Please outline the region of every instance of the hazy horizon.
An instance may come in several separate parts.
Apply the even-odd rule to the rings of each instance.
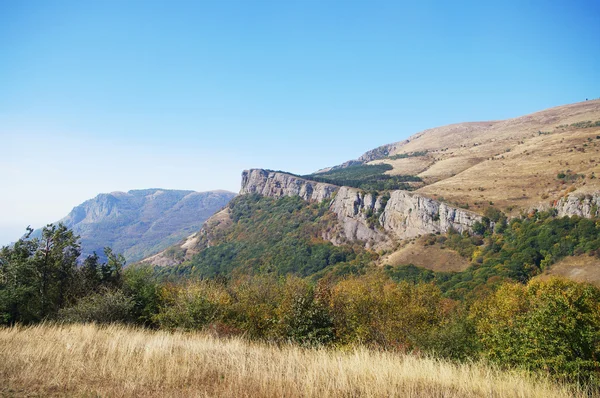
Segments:
[[[19,239],[28,224],[36,228],[64,217],[75,206],[102,193],[153,187],[202,191],[221,189],[238,192],[243,169],[260,167],[304,174],[352,159],[377,146],[402,140],[424,129],[460,122],[506,119],[556,106],[600,97],[600,6],[595,2],[507,2],[499,4],[428,2],[407,5],[392,1],[307,1],[224,1],[220,2],[162,1],[5,1],[0,4],[0,132],[3,151],[0,162],[5,177],[0,202],[0,245]]]

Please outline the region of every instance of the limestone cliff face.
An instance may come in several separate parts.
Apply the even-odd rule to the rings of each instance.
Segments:
[[[372,195],[351,187],[340,187],[329,207],[331,211],[337,214],[341,229],[342,236],[349,240],[357,240],[364,241],[368,247],[384,247],[390,244],[389,238],[379,223],[378,219],[384,205],[382,197],[376,198]]]
[[[392,232],[400,238],[413,237],[422,234],[439,232],[443,233],[455,228],[458,232],[470,231],[474,223],[483,219],[478,214],[454,207],[423,196],[405,191],[398,190],[392,192],[389,200],[380,218],[381,223],[386,231]]]
[[[573,194],[561,199],[556,202],[554,206],[558,211],[558,216],[577,216],[589,218],[598,216],[600,214],[598,210],[600,206],[600,192],[596,192],[592,194],[582,195]]]
[[[342,239],[363,241],[369,247],[385,248],[392,245],[395,239],[404,239],[427,233],[446,232],[452,228],[460,232],[470,230],[475,221],[481,221],[481,216],[465,210],[459,209],[415,193],[400,190],[391,192],[388,196],[376,196],[355,188],[337,186],[310,181],[283,173],[260,170],[243,171],[241,194],[254,193],[275,197],[296,195],[310,201],[319,201],[331,199],[329,209],[338,215],[341,231],[339,231]],[[335,243],[340,243],[340,237],[329,237]]]
[[[251,170],[245,170],[242,174],[242,186],[240,194],[258,193],[264,196],[276,197],[291,196],[299,196],[305,200],[310,201],[320,201],[331,198],[333,194],[337,191],[338,187],[330,184],[309,181],[289,174],[259,169],[253,169]]]

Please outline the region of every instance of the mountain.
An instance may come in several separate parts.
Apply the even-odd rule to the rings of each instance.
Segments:
[[[465,123],[426,130],[407,139],[368,151],[358,159],[305,176],[278,171],[256,169],[243,171],[240,196],[206,222],[201,230],[144,262],[164,267],[158,272],[169,275],[196,275],[202,277],[251,272],[293,273],[318,278],[328,274],[341,275],[348,272],[360,272],[370,266],[383,266],[397,279],[438,281],[450,297],[461,297],[492,281],[509,280],[526,281],[540,274],[587,275],[590,280],[599,280],[600,224],[584,220],[600,215],[600,183],[596,176],[600,171],[600,99],[555,108],[504,121]],[[573,256],[586,254],[590,259],[570,261]],[[564,222],[562,216],[578,216]]]
[[[122,253],[128,262],[134,262],[159,251],[175,243],[199,228],[210,216],[225,206],[236,194],[225,191],[198,192],[183,190],[146,189],[126,192],[103,193],[77,206],[65,217],[59,220],[81,237],[82,255],[86,256],[94,252],[102,256],[104,246],[109,246],[117,253]]]
[[[413,184],[416,192],[429,197],[463,206],[477,212],[483,212],[490,203],[511,215],[542,206],[550,206],[569,193],[581,195],[592,194],[600,189],[600,181],[596,177],[600,172],[600,100],[593,100],[553,108],[516,118],[500,121],[474,122],[454,124],[430,129],[417,133],[405,140],[385,145],[368,151],[356,160],[317,172],[313,176],[325,175],[340,169],[369,165],[387,167],[383,174],[391,176],[414,176],[421,181]]]

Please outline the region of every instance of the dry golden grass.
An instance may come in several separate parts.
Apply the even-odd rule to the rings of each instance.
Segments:
[[[5,396],[67,396],[144,397],[149,396],[298,397],[545,397],[568,397],[581,394],[545,380],[539,380],[500,371],[478,364],[457,365],[433,359],[368,350],[363,348],[343,352],[325,349],[306,349],[290,346],[279,347],[248,342],[240,339],[218,339],[202,334],[156,332],[119,326],[100,327],[92,325],[53,326],[43,325],[32,327],[17,327],[0,329],[0,393]]]
[[[434,161],[425,156],[418,156],[420,157],[415,157],[391,160],[388,159],[384,160],[377,160],[366,163],[370,165],[383,164],[389,164],[395,168],[384,173],[386,174],[393,175],[417,175],[423,172],[429,168],[434,162]]]
[[[572,256],[566,257],[553,265],[541,275],[536,278],[547,279],[553,276],[560,276],[578,282],[585,282],[593,284],[600,287],[600,259],[594,256],[583,255],[579,256]]]
[[[430,246],[425,245],[426,238],[421,238],[406,244],[398,250],[382,258],[379,262],[382,265],[391,265],[393,266],[410,264],[437,272],[458,272],[463,271],[469,267],[470,262],[461,256],[455,251],[444,247],[438,243]]]
[[[576,194],[600,190],[600,178],[589,178],[592,172],[600,176],[600,141],[596,138],[600,133],[600,128],[558,127],[578,122],[600,120],[600,99],[552,108],[517,118],[500,121],[463,123],[434,128],[415,134],[406,141],[391,144],[390,155],[423,151],[428,151],[425,156],[397,161],[386,159],[378,160],[370,163],[387,163],[395,167],[388,174],[417,174],[428,184],[416,191],[433,198],[442,197],[452,202],[469,203],[471,211],[480,212],[492,202],[501,209],[514,208],[513,214],[557,200],[572,186]],[[572,184],[563,184],[556,177],[559,172],[567,170],[588,176]]]
[[[431,196],[435,194],[450,200],[469,202],[473,210],[478,211],[475,202],[480,202],[483,209],[491,201],[498,207],[516,206],[519,210],[546,204],[563,196],[570,187],[581,193],[600,190],[600,180],[589,178],[592,172],[600,176],[600,141],[596,138],[600,133],[600,127],[575,130],[570,130],[531,138],[507,152],[495,156],[490,160],[485,160],[451,177],[422,188],[420,192]],[[563,184],[557,177],[557,173],[568,170],[587,177],[572,183]]]

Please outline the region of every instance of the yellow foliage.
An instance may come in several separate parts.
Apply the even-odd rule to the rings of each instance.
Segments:
[[[367,276],[357,277],[352,277],[340,282],[332,288],[330,300],[330,308],[333,315],[337,336],[343,344],[351,344],[369,342],[392,348],[407,349],[412,347],[415,337],[440,321],[443,308],[440,304],[442,300],[438,288],[430,284],[424,284],[414,285],[406,282],[396,283],[381,276],[372,274]]]

